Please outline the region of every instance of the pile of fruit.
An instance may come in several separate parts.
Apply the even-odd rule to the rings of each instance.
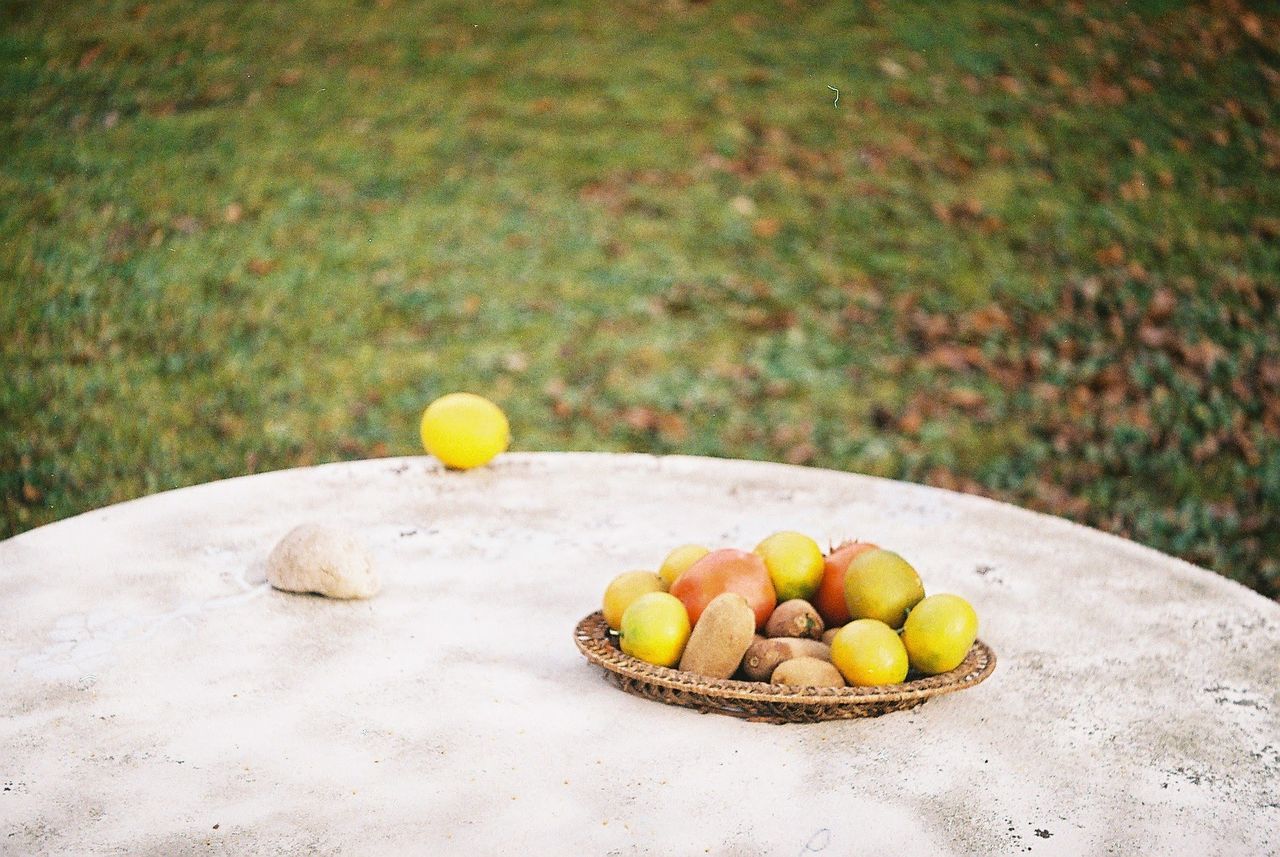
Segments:
[[[898,554],[864,542],[848,542],[824,554],[814,539],[790,530],[770,535],[751,552],[728,548],[713,551],[697,544],[677,547],[664,560],[658,572],[632,571],[615,577],[604,592],[603,615],[624,653],[655,665],[673,667],[708,677],[819,687],[874,686],[902,683],[910,672],[932,676],[952,670],[963,661],[977,637],[978,617],[969,602],[951,593],[926,596],[918,572]]]

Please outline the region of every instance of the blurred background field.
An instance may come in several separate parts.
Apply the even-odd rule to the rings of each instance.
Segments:
[[[627,450],[767,459],[883,475],[989,495],[1116,532],[1223,573],[1275,598],[1280,586],[1280,14],[1272,3],[1187,2],[708,3],[114,2],[0,2],[0,538],[114,501],[218,478],[325,461],[420,452],[415,423],[424,404],[446,391],[471,390],[498,400],[511,418],[516,450]]]

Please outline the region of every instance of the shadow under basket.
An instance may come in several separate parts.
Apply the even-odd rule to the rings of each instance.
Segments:
[[[584,616],[575,629],[575,643],[588,660],[606,670],[606,676],[624,691],[664,703],[761,722],[777,723],[810,723],[830,720],[872,717],[917,706],[929,698],[969,688],[985,680],[996,667],[995,653],[981,640],[975,641],[963,662],[953,670],[938,675],[910,678],[901,684],[866,687],[825,688],[793,686],[729,679],[714,679],[671,668],[653,665],[621,652],[600,611]]]

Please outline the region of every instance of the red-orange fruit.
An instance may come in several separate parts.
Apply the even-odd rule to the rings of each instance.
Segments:
[[[822,580],[812,602],[828,628],[840,626],[849,622],[851,618],[846,601],[845,590],[845,575],[852,560],[865,551],[877,548],[871,542],[845,542],[824,558],[824,571]]]
[[[702,612],[715,597],[725,592],[734,592],[743,596],[755,614],[757,629],[763,628],[777,602],[775,590],[763,559],[754,553],[728,548],[710,552],[683,572],[670,587],[670,594],[680,599],[687,609],[691,623],[696,624]]]

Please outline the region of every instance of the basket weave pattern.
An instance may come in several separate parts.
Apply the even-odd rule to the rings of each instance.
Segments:
[[[929,698],[971,687],[983,681],[994,670],[996,659],[992,650],[981,641],[976,641],[963,662],[951,672],[910,680],[902,684],[870,687],[819,688],[791,686],[726,679],[713,679],[674,669],[652,665],[623,653],[614,643],[602,613],[598,611],[583,618],[575,629],[575,643],[588,660],[606,670],[606,676],[624,691],[664,703],[761,722],[778,723],[803,723],[877,716],[914,707]]]

